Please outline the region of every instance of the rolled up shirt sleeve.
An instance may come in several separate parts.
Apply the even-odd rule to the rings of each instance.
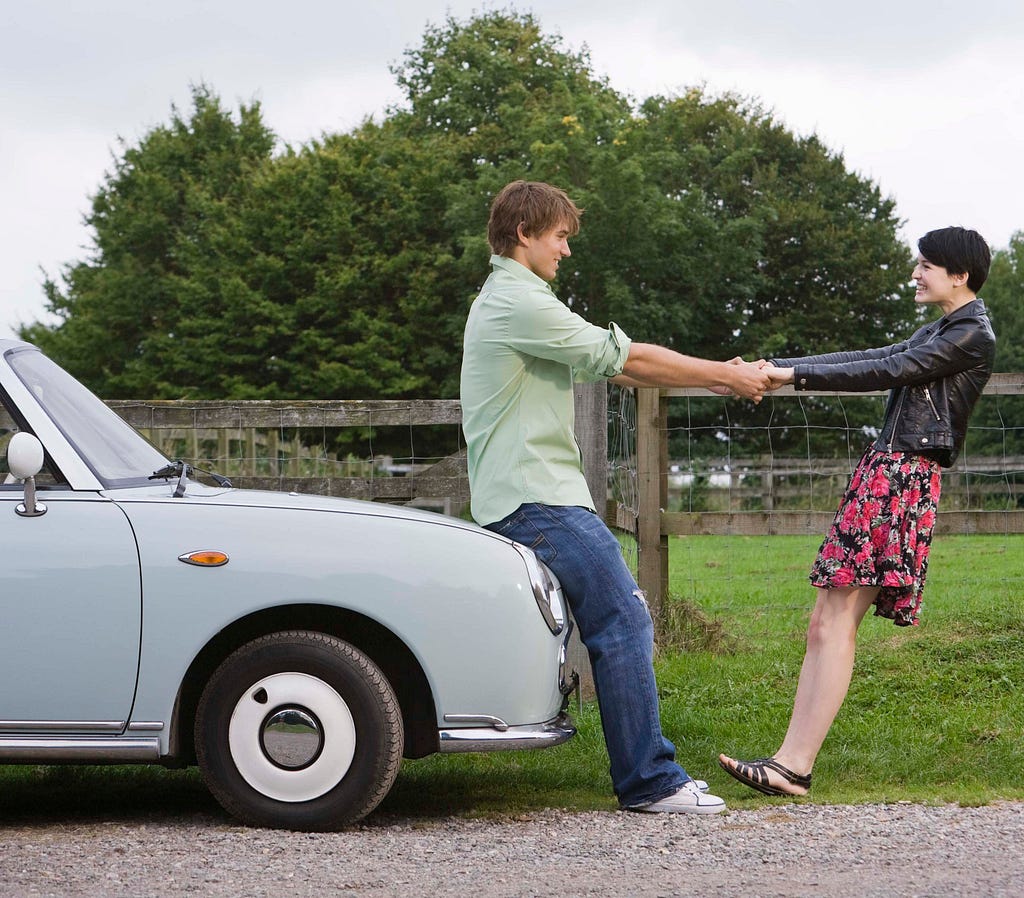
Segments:
[[[619,326],[612,321],[607,328],[594,325],[569,309],[555,297],[535,291],[524,301],[517,304],[509,320],[508,342],[510,346],[523,353],[567,365],[573,369],[575,380],[601,380],[621,374],[626,362],[632,341]]]

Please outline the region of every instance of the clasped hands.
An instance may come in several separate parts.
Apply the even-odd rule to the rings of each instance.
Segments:
[[[730,379],[730,383],[708,388],[713,392],[720,395],[735,395],[750,399],[756,403],[760,402],[764,394],[793,381],[794,368],[778,368],[763,358],[749,363],[738,356],[726,362],[737,369]]]

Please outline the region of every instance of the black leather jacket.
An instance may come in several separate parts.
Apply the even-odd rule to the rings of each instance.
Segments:
[[[858,392],[891,389],[881,433],[873,446],[887,452],[911,452],[935,458],[946,468],[954,463],[964,443],[969,416],[992,372],[996,339],[983,301],[977,298],[946,316],[919,329],[908,340],[890,346],[861,351],[831,353],[800,358],[771,360],[776,366],[794,368],[794,389]]]

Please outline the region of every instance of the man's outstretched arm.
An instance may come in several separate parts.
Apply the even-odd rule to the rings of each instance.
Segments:
[[[772,378],[760,368],[763,362],[721,362],[687,356],[659,345],[633,342],[621,375],[610,379],[617,384],[629,386],[694,387],[725,387],[737,395],[757,401],[772,387]]]

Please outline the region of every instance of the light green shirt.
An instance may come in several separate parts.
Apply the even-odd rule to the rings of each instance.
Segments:
[[[471,308],[466,325],[460,389],[473,518],[482,525],[500,521],[525,503],[595,508],[583,473],[581,452],[574,436],[574,381],[598,380],[621,374],[632,342],[615,323],[603,328],[592,325],[559,301],[548,284],[520,263],[497,255],[491,257],[492,271]]]

